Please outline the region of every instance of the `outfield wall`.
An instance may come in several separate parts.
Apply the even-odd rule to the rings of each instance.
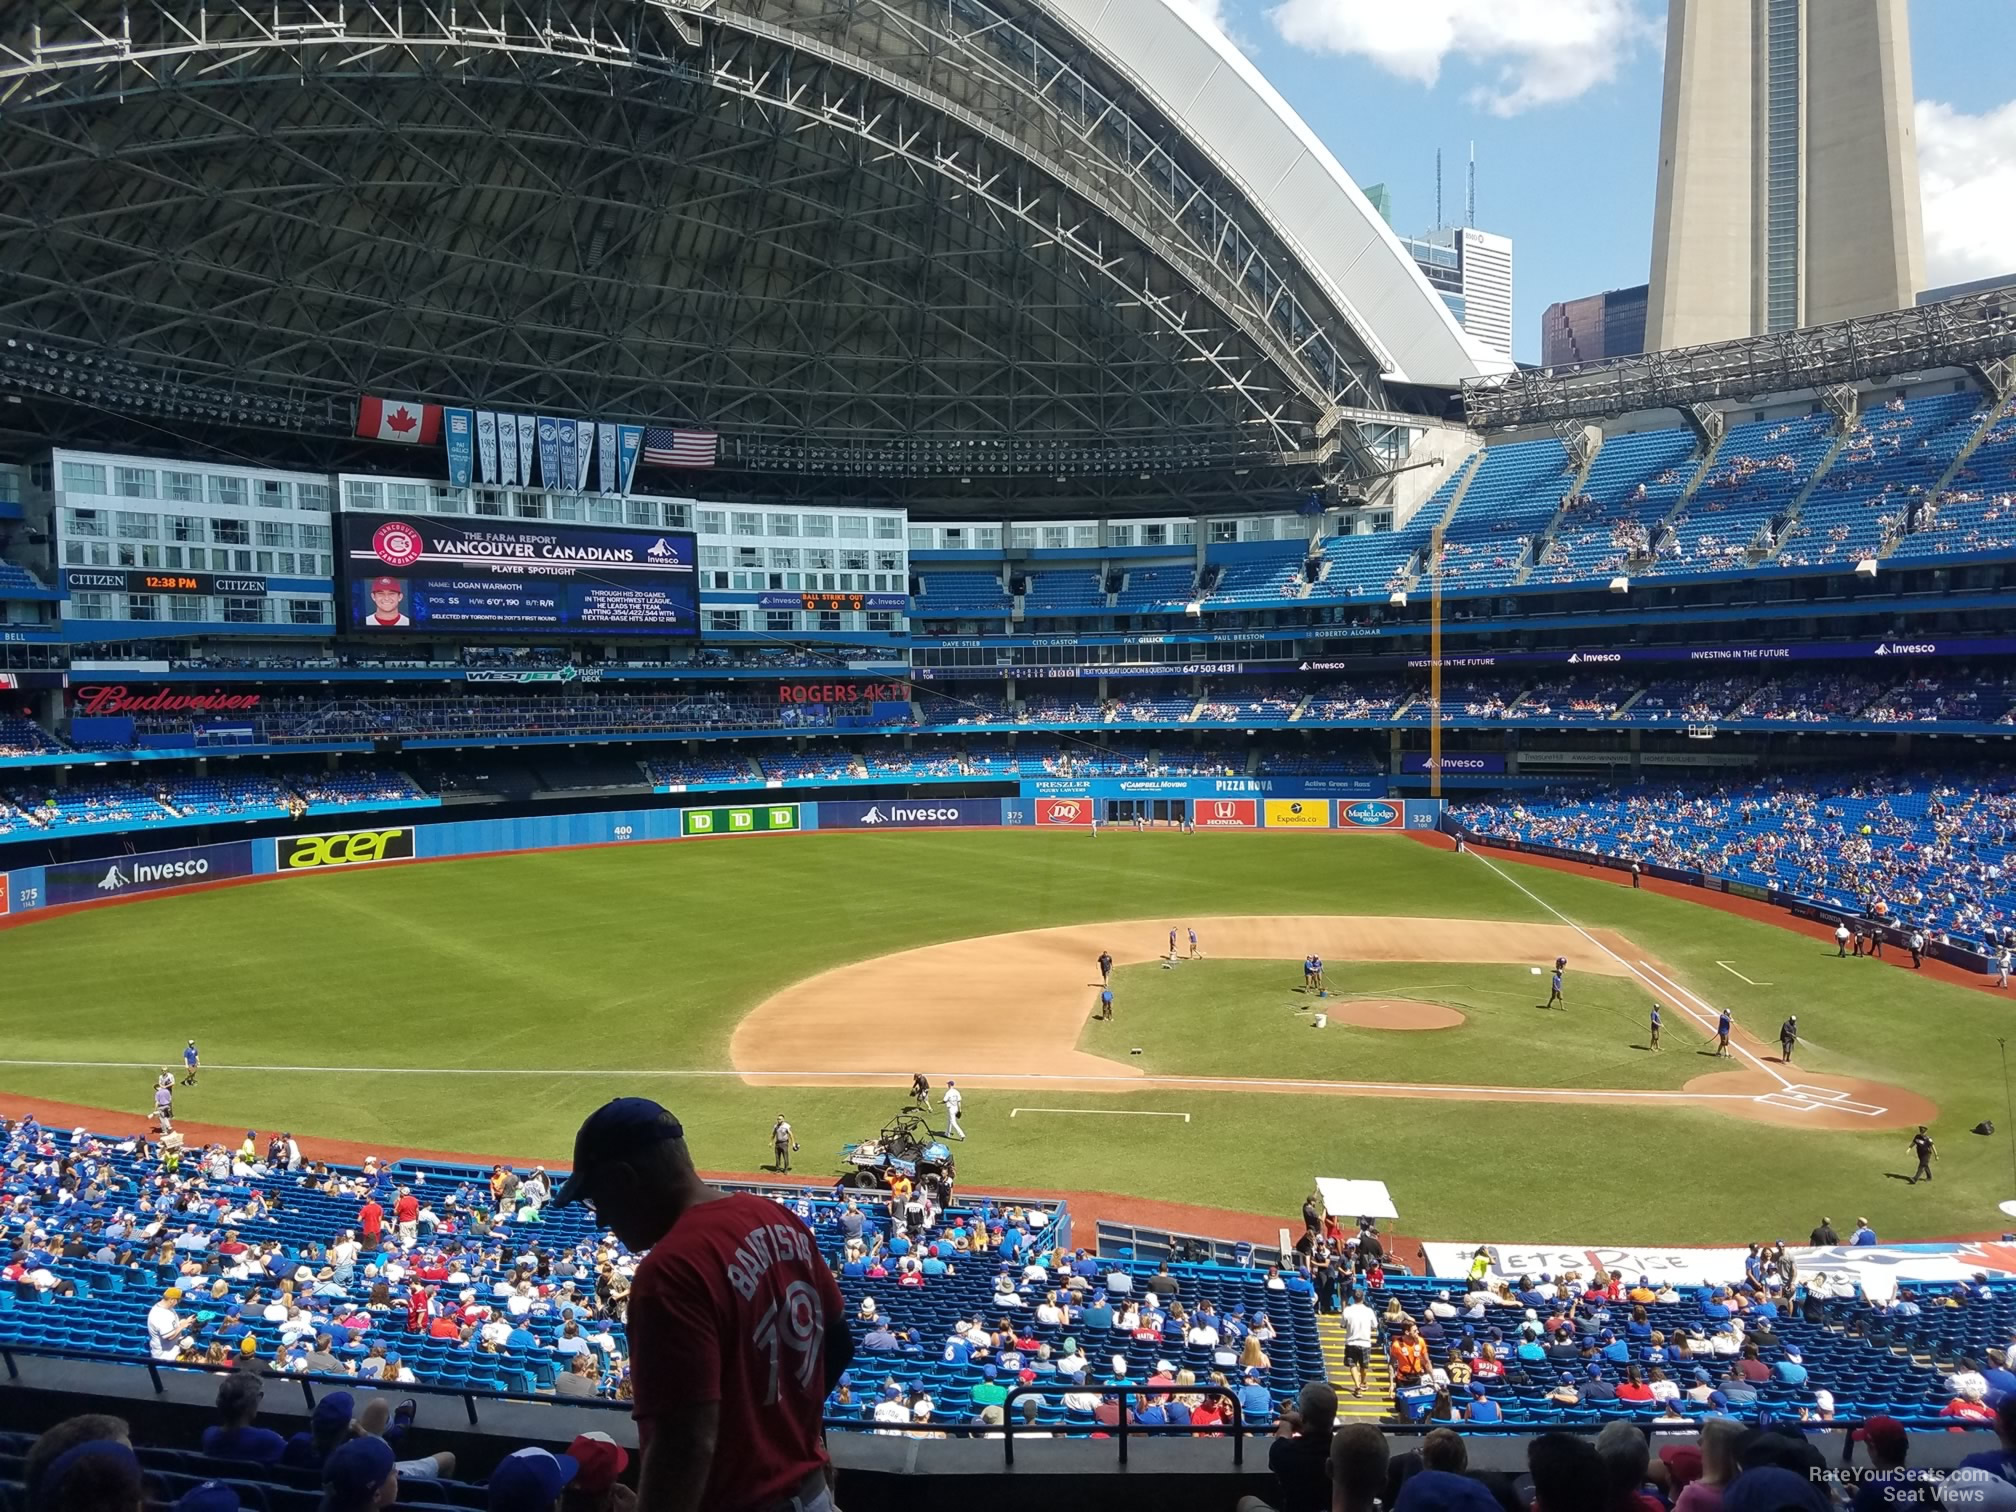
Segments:
[[[629,843],[722,839],[828,830],[1079,828],[1089,833],[1103,800],[1086,797],[944,798],[926,793],[913,797],[807,802],[778,798],[683,807],[418,823],[396,813],[386,822],[304,832],[0,871],[0,915],[18,916],[44,909],[80,907],[262,878],[409,862]],[[1254,796],[1197,799],[1191,804],[1198,829],[1435,830],[1443,820],[1440,800]]]

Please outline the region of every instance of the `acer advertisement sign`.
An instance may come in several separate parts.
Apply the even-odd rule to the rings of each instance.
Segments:
[[[127,897],[177,887],[253,875],[252,842],[235,842],[106,858],[94,861],[51,865],[45,868],[44,903],[53,906]]]
[[[1248,828],[1257,826],[1257,799],[1199,799],[1192,802],[1192,823],[1198,828],[1215,828],[1219,827]]]
[[[1034,823],[1039,826],[1089,826],[1093,820],[1094,800],[1087,798],[1062,799],[1054,798],[1037,798],[1033,804]]]
[[[276,866],[281,873],[375,864],[386,861],[412,858],[415,854],[415,831],[410,827],[393,827],[382,829],[283,837],[276,840]]]
[[[502,519],[462,520],[347,513],[340,516],[342,587],[338,596],[343,630],[365,635],[454,631],[698,638],[699,631],[696,538],[691,532],[640,530]]]

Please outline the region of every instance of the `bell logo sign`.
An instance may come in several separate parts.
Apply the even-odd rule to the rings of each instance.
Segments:
[[[409,827],[281,838],[279,845],[279,864],[282,871],[303,870],[373,864],[388,860],[413,858],[414,852],[414,831]]]

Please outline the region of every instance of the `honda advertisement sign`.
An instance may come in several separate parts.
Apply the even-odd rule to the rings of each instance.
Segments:
[[[167,889],[253,874],[252,845],[248,840],[212,845],[113,857],[93,861],[51,865],[45,868],[45,904],[63,905],[131,896]]]
[[[1405,810],[1402,800],[1367,799],[1337,804],[1337,827],[1347,829],[1401,829],[1405,827]]]
[[[995,827],[1003,824],[1000,798],[984,799],[909,799],[872,802],[820,802],[816,809],[820,829],[849,829],[959,827],[974,826]]]
[[[1198,799],[1192,803],[1192,817],[1194,825],[1200,828],[1247,828],[1256,827],[1258,800],[1250,798],[1238,799]]]
[[[1033,801],[1034,823],[1039,826],[1086,826],[1092,823],[1094,812],[1094,800],[1087,798],[1038,798]]]

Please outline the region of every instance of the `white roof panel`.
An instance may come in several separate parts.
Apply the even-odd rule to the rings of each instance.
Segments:
[[[1046,5],[1172,119],[1215,161],[1290,246],[1395,380],[1453,387],[1465,379],[1511,368],[1466,333],[1329,150],[1245,57],[1187,0],[1048,0]]]

